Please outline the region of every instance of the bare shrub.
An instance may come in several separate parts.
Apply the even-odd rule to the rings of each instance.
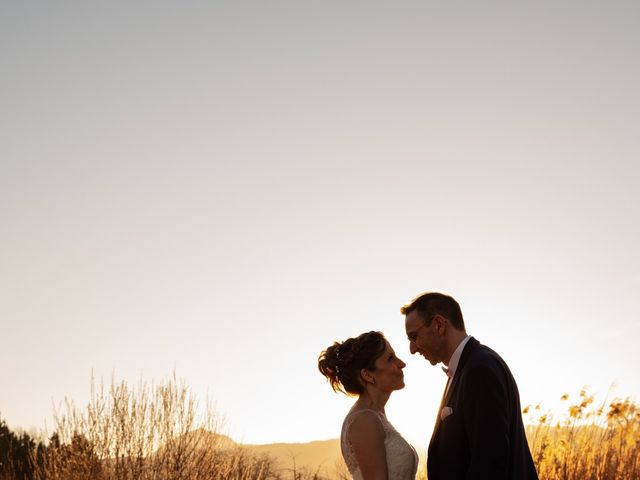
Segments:
[[[156,386],[141,381],[136,388],[131,388],[124,382],[117,383],[113,380],[107,390],[102,382],[98,389],[92,379],[90,403],[83,409],[77,407],[69,400],[65,401],[62,411],[55,414],[55,431],[37,469],[37,479],[50,480],[84,480],[89,478],[97,480],[263,480],[279,478],[269,457],[252,455],[220,432],[222,425],[210,403],[206,404],[201,415],[194,396],[183,382],[178,382],[174,377]]]

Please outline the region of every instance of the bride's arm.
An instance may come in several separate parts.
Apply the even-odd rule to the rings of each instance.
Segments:
[[[363,480],[388,480],[388,476],[386,458],[386,453],[384,444],[385,434],[380,419],[376,413],[372,411],[363,411],[358,413],[350,427],[348,432],[349,438],[353,452],[362,476]]]

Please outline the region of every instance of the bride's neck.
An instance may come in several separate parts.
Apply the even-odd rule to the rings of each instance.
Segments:
[[[365,391],[363,394],[361,394],[356,403],[358,404],[359,408],[364,409],[368,409],[377,411],[385,414],[384,408],[390,396],[390,393],[374,392]]]

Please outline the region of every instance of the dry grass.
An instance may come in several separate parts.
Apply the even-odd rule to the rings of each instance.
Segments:
[[[136,389],[115,381],[107,388],[92,381],[91,400],[85,408],[79,408],[67,400],[55,415],[55,433],[50,437],[47,446],[32,449],[32,480],[290,480],[343,480],[350,478],[343,462],[338,462],[331,473],[320,473],[292,463],[292,468],[280,469],[272,458],[250,452],[221,433],[223,424],[209,403],[200,408],[190,390],[174,377],[156,386],[140,382]],[[556,420],[538,406],[525,408],[523,412],[527,425],[527,434],[540,480],[640,480],[640,407],[630,397],[594,405],[594,397],[582,390],[574,403],[567,394],[561,397],[567,404],[566,413]],[[416,480],[426,480],[425,467],[421,465]],[[23,480],[9,475],[5,480]]]
[[[124,383],[112,383],[107,390],[102,384],[97,390],[93,381],[90,404],[81,410],[67,400],[55,417],[56,431],[44,452],[34,459],[36,479],[49,480],[200,480],[264,480],[282,478],[274,469],[270,458],[252,455],[220,433],[221,423],[209,403],[205,406],[203,414],[198,414],[199,409],[194,397],[184,383],[180,383],[174,378],[157,386],[150,386],[142,381],[134,390]]]
[[[533,422],[527,428],[527,434],[536,466],[541,480],[640,480],[640,407],[630,398],[614,400],[608,403],[604,402],[598,406],[594,405],[594,396],[582,390],[575,402],[570,402],[567,393],[560,398],[568,403],[566,412],[559,420],[554,420],[550,413],[542,413],[540,407],[526,407],[523,412]]]

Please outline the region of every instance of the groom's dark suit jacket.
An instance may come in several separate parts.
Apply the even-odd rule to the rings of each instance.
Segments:
[[[428,451],[427,466],[429,480],[479,480],[490,479],[529,480],[538,478],[524,432],[519,395],[515,380],[506,364],[498,354],[471,337],[464,348],[453,379],[442,402]],[[443,407],[449,407],[452,412],[442,420],[440,413]]]

